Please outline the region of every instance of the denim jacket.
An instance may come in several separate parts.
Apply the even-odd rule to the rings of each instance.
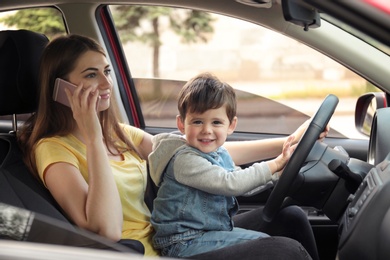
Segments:
[[[153,239],[153,243],[156,248],[160,249],[181,241],[193,239],[208,231],[228,231],[233,229],[232,217],[238,212],[238,206],[235,197],[251,190],[271,180],[271,174],[268,167],[264,162],[244,170],[237,170],[230,156],[225,148],[221,147],[217,151],[206,154],[186,145],[184,138],[170,134],[162,134],[153,137],[154,150],[149,158],[151,176],[156,185],[160,186],[157,197],[154,201],[154,208],[152,214],[151,222],[156,232]]]

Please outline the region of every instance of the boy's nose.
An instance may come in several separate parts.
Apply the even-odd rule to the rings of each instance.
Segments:
[[[211,131],[211,126],[207,124],[204,124],[202,129],[202,133],[210,133]]]

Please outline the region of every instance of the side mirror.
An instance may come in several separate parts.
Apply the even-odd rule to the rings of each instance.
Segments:
[[[387,107],[387,102],[385,93],[381,92],[374,92],[368,93],[363,95],[359,97],[356,104],[355,115],[355,126],[358,132],[364,135],[369,136],[371,131],[372,124],[376,110],[382,108]]]

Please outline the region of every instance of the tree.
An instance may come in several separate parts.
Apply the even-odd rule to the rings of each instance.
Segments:
[[[50,39],[51,38],[58,34],[64,34],[65,32],[64,22],[62,16],[57,9],[51,8],[37,8],[35,9],[28,9],[20,10],[11,15],[5,16],[7,17],[0,18],[0,22],[5,24],[6,26],[26,29],[44,34]]]
[[[186,43],[194,43],[200,41],[207,42],[209,34],[213,33],[213,28],[211,24],[214,20],[209,13],[194,10],[176,9],[165,7],[141,6],[117,6],[113,11],[114,19],[116,23],[116,27],[124,43],[131,41],[140,41],[149,44],[153,50],[153,75],[156,79],[160,76],[159,71],[159,53],[161,44],[160,37],[160,22],[163,17],[168,18],[170,27],[176,34],[180,35],[183,42]]]
[[[159,53],[161,44],[160,39],[160,19],[164,17],[169,19],[170,28],[176,33],[182,37],[183,42],[188,43],[192,43],[200,41],[207,42],[208,35],[214,32],[211,24],[214,20],[210,14],[200,11],[180,9],[176,9],[165,7],[121,5],[113,8],[113,12],[115,19],[117,29],[124,43],[137,40],[150,44],[153,49],[153,76],[159,78]],[[35,9],[28,9],[20,10],[13,14],[0,19],[1,22],[8,26],[26,29],[42,33],[46,35],[49,39],[56,35],[65,33],[64,21],[62,16],[56,8],[37,8]]]

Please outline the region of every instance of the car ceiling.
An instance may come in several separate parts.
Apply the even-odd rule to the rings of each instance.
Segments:
[[[108,4],[144,4],[174,6],[180,5],[180,6],[214,12],[243,19],[255,23],[265,25],[271,29],[291,37],[310,46],[315,49],[324,51],[330,57],[353,70],[382,89],[387,89],[390,93],[390,83],[387,76],[390,75],[390,66],[385,66],[377,60],[383,60],[383,53],[375,49],[370,50],[370,57],[374,57],[367,60],[365,53],[362,53],[362,44],[354,38],[346,34],[341,36],[342,31],[322,20],[321,25],[318,29],[311,29],[307,32],[301,27],[293,24],[285,22],[280,4],[281,0],[273,0],[272,8],[260,8],[242,4],[234,0],[196,0],[190,1],[176,0],[110,1],[112,0],[99,1],[99,4],[94,0],[61,0],[53,1],[31,0],[1,0],[0,6],[0,10],[11,10],[15,8],[56,5],[62,9],[69,22],[69,31],[73,33],[83,33],[92,36],[100,36],[91,34],[91,28],[98,34],[98,30],[92,27],[97,25],[85,25],[85,28],[77,22],[77,15],[71,7],[75,4],[85,3],[85,7],[93,15],[93,10],[101,3]],[[340,37],[325,37],[330,33],[335,35],[340,34]],[[303,0],[306,2],[323,2],[319,0]],[[383,64],[390,64],[390,57],[387,56],[387,61]]]
[[[390,34],[388,33],[390,30],[390,10],[388,2],[375,0],[351,1],[333,1],[311,0],[303,0],[326,12],[330,12],[337,18],[350,24],[387,45],[390,46]]]

